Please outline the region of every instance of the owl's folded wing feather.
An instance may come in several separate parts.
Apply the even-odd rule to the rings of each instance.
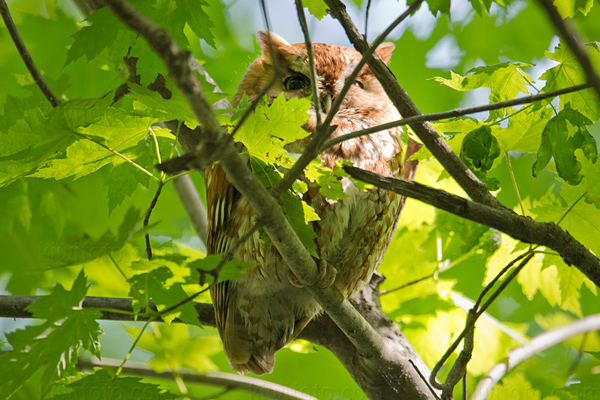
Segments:
[[[220,166],[216,165],[207,170],[206,177],[208,214],[209,216],[208,227],[207,250],[208,254],[217,254],[226,252],[239,235],[239,228],[232,217],[232,210],[235,210],[237,202],[241,199],[241,195],[228,181],[224,171]],[[227,317],[227,313],[229,301],[228,288],[229,290],[229,281],[215,283],[211,289],[211,297],[215,308],[216,324],[220,334],[222,337]]]

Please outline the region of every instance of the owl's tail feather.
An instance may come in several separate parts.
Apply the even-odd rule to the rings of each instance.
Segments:
[[[275,348],[272,343],[267,344],[258,337],[251,337],[250,333],[241,321],[231,321],[230,318],[241,318],[238,312],[231,310],[228,314],[228,325],[223,331],[222,337],[224,349],[232,369],[241,374],[246,373],[253,373],[257,375],[262,375],[273,371],[275,360],[274,354],[281,346]]]
[[[292,320],[287,327],[278,326],[275,324],[269,327],[274,330],[268,338],[257,335],[256,332],[251,333],[252,328],[244,325],[241,321],[241,316],[238,312],[231,310],[227,316],[228,329],[224,329],[222,337],[225,352],[228,358],[231,368],[240,374],[247,373],[252,373],[256,375],[262,375],[273,371],[275,360],[275,352],[294,339],[303,329],[312,318],[310,317],[302,317],[295,321]],[[232,319],[240,318],[240,320],[233,323]],[[237,329],[230,329],[233,327],[237,327]]]
[[[251,354],[249,359],[245,363],[241,364],[237,364],[233,362],[230,357],[230,362],[231,368],[240,374],[248,373],[252,373],[256,375],[261,375],[272,372],[274,367],[275,360],[274,353],[261,356],[256,354]]]

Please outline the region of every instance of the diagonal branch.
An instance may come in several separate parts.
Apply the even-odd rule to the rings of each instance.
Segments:
[[[575,266],[599,287],[600,285],[600,260],[584,246],[556,224],[551,222],[537,222],[528,217],[521,216],[506,208],[498,208],[479,203],[436,189],[414,182],[408,182],[391,177],[386,177],[350,166],[344,166],[344,170],[355,178],[374,185],[423,202],[456,215],[498,230],[516,239],[526,243],[535,243],[552,249],[559,253],[566,263]]]
[[[319,288],[320,278],[317,266],[291,227],[276,201],[259,181],[253,175],[232,144],[228,142],[218,156],[221,165],[230,181],[250,203],[259,219],[264,222],[265,230],[291,270],[332,319],[348,337],[353,345],[367,361],[383,357],[388,350],[387,345],[374,329],[342,295],[334,285],[325,289]],[[198,120],[205,129],[205,141],[202,145],[215,149],[223,139],[223,133],[207,102],[198,82],[189,69],[189,52],[182,51],[167,33],[153,22],[140,14],[128,3],[122,0],[108,0],[108,6],[123,22],[143,36],[163,60],[172,76]],[[405,364],[405,373],[409,378],[413,376],[414,386],[404,389],[416,394],[412,398],[430,398],[429,389],[410,365],[408,359],[403,359],[398,361]]]
[[[5,0],[0,0],[0,13],[14,43],[27,68],[37,85],[53,107],[60,105],[61,101],[56,97],[41,75],[35,64],[22,39],[20,36],[12,18]]]
[[[424,144],[440,162],[448,172],[473,200],[479,203],[498,208],[506,208],[488,190],[486,185],[480,180],[473,173],[452,150],[429,123],[416,123],[409,125],[415,133]],[[380,59],[371,59],[368,64],[375,75],[380,82],[389,97],[403,117],[417,116],[421,114],[419,110],[399,84],[387,66]],[[331,15],[341,23],[348,37],[358,51],[364,54],[370,47],[367,42],[363,40],[359,32],[347,12],[344,4],[339,0],[324,0],[329,7]]]
[[[558,31],[561,37],[576,57],[586,76],[588,85],[592,86],[600,99],[600,76],[596,73],[588,55],[584,45],[578,39],[578,34],[572,24],[562,19],[554,3],[550,0],[539,0],[541,4],[548,14],[553,24]]]

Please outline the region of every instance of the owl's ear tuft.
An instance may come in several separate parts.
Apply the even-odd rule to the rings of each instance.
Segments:
[[[280,35],[270,32],[264,30],[260,30],[257,35],[258,42],[261,48],[262,54],[264,56],[267,63],[271,64],[271,55],[270,42],[271,42],[274,50],[277,54],[282,55],[286,58],[285,55],[290,53],[289,48],[290,44],[284,39]]]
[[[377,55],[381,58],[383,62],[387,65],[392,56],[392,52],[395,48],[394,44],[390,42],[384,42],[379,45],[376,50]]]

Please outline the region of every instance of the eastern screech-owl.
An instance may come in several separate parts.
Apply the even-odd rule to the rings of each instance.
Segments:
[[[240,373],[251,372],[258,375],[271,372],[274,364],[274,353],[296,337],[321,308],[308,292],[299,286],[297,280],[271,242],[265,244],[256,233],[235,251],[235,258],[241,261],[260,263],[241,278],[217,284],[211,288],[217,326],[232,368]],[[318,236],[315,240],[320,257],[317,261],[324,281],[335,282],[336,287],[347,297],[358,291],[369,279],[381,259],[396,218],[400,197],[394,193],[378,189],[360,191],[345,177],[342,182],[347,198],[334,202],[320,195],[316,184],[309,185],[309,189],[301,198],[314,208],[321,219],[311,223]],[[244,93],[252,101],[272,77],[274,72],[268,36],[270,34],[274,52],[286,74],[266,93],[270,102],[283,92],[286,98],[310,96],[311,92],[308,56],[304,44],[289,44],[278,35],[261,31],[257,36],[263,52],[250,66],[237,90],[234,100],[236,106]],[[254,225],[255,216],[249,203],[228,181],[220,166],[214,166],[206,173],[209,232],[207,247],[211,254],[223,252]],[[331,136],[337,136],[399,119],[400,115],[369,68],[365,66],[347,94],[332,123],[338,127]],[[343,142],[321,154],[323,164],[331,168],[338,159],[350,160],[357,167],[385,175],[400,175],[402,168],[402,151],[399,129],[391,129]],[[322,111],[326,114],[350,74],[362,57],[358,52],[349,48],[315,42],[313,49]],[[376,51],[380,58],[387,63],[395,45],[384,42]],[[313,133],[316,125],[314,109],[310,108],[311,117],[302,128]],[[300,152],[307,141],[295,144],[294,152]]]

